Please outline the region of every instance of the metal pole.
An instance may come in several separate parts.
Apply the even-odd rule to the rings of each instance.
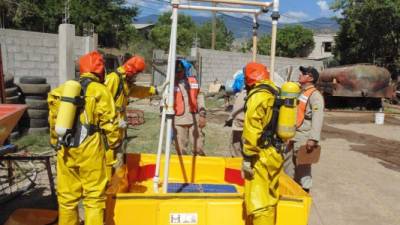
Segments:
[[[216,36],[216,13],[214,10],[212,13],[212,28],[211,45],[211,49],[214,50],[215,50]],[[213,7],[216,7],[216,3],[213,3]]]
[[[2,57],[2,53],[1,44],[0,46],[0,103],[5,103],[6,99],[5,92],[5,76],[3,68]]]
[[[153,188],[155,193],[158,193],[158,185],[159,181],[160,167],[162,151],[163,140],[164,136],[165,124],[166,114],[165,103],[162,104],[164,104],[163,106],[161,119],[161,123],[159,140],[159,144],[158,146],[156,164],[155,175],[153,178]],[[162,100],[165,101],[165,99]]]
[[[260,2],[252,1],[234,0],[193,0],[191,1],[204,2],[222,3],[229,4],[236,4],[241,5],[256,6],[265,7],[269,7],[274,3],[270,2]]]
[[[257,20],[257,16],[255,15],[253,19],[253,62],[256,62],[257,52],[257,32],[259,25]]]
[[[153,178],[153,189],[155,193],[159,192],[158,188],[158,184],[160,180],[160,175],[161,159],[163,143],[164,133],[166,123],[166,115],[167,111],[166,106],[167,105],[166,101],[169,95],[168,94],[168,89],[170,88],[166,88],[164,92],[162,98],[162,104],[163,102],[162,108],[162,112],[160,129],[159,142],[157,153],[156,165],[155,174]],[[172,53],[173,43],[174,42],[170,41],[168,59],[169,61],[172,57]],[[167,65],[167,71],[166,80],[169,80],[171,65],[169,62]]]
[[[54,181],[52,173],[51,166],[50,157],[47,157],[45,160],[46,170],[47,168],[47,173],[49,181],[50,189],[51,189],[51,193],[53,198],[56,197],[56,192],[55,188]]]
[[[273,80],[275,68],[275,63],[276,45],[277,27],[278,20],[280,16],[279,11],[279,0],[274,0],[273,3],[273,11],[271,16],[272,20],[272,31],[271,50],[271,60],[270,71],[271,75],[270,78],[272,82]]]
[[[247,9],[237,8],[219,7],[204,6],[186,5],[179,5],[179,8],[182,9],[192,10],[209,11],[213,11],[230,12],[241,13],[258,14],[262,13],[263,10],[261,9]]]
[[[178,14],[179,0],[173,0],[172,3],[173,8],[172,9],[172,19],[171,34],[170,38],[171,44],[170,52],[171,52],[168,62],[169,68],[167,76],[170,78],[169,87],[166,116],[167,118],[167,125],[166,146],[165,159],[163,183],[163,193],[167,193],[168,189],[169,166],[170,160],[170,156],[172,133],[172,124],[175,112],[173,107],[174,105],[174,99],[175,77],[175,70],[176,50],[177,32]]]

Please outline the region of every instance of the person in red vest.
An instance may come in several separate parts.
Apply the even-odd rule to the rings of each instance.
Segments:
[[[192,65],[188,61],[181,59],[176,61],[176,74],[174,108],[175,112],[174,123],[175,145],[178,154],[187,154],[190,141],[193,147],[192,151],[193,155],[197,155],[204,156],[205,154],[203,150],[204,140],[204,134],[202,130],[206,125],[206,111],[204,102],[204,98],[200,93],[200,87],[196,77],[192,75],[191,70]]]
[[[296,135],[290,143],[289,145],[291,150],[285,154],[285,162],[284,164],[285,172],[294,179],[297,183],[301,185],[304,190],[308,192],[312,186],[311,164],[301,165],[296,165],[296,155],[301,146],[306,146],[307,150],[313,150],[318,144],[320,140],[320,137],[323,124],[324,110],[324,98],[314,85],[318,82],[319,74],[317,70],[313,67],[303,67],[302,65],[299,69],[300,71],[299,80],[302,90],[298,98],[299,101],[298,108],[296,130]]]

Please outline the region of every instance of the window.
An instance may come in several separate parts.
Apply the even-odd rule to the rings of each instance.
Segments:
[[[332,52],[332,42],[323,42],[324,53],[325,52]]]

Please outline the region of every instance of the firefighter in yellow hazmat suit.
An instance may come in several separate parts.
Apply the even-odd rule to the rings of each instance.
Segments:
[[[80,99],[83,100],[77,110],[74,128],[71,134],[72,138],[60,145],[55,129],[58,111],[61,102],[72,101],[62,96],[66,88],[64,84],[51,91],[48,96],[50,132],[50,141],[52,145],[56,145],[60,147],[57,152],[57,192],[59,207],[59,217],[58,224],[63,225],[79,225],[78,210],[78,203],[82,199],[85,212],[85,224],[92,225],[103,225],[103,217],[105,205],[105,190],[107,182],[106,175],[105,152],[106,148],[114,149],[118,147],[120,143],[120,139],[113,98],[107,88],[102,84],[104,77],[104,62],[102,56],[97,52],[92,52],[79,58],[80,74],[79,82],[82,86]]]
[[[271,121],[273,113],[273,106],[279,91],[272,81],[269,80],[269,71],[264,65],[257,63],[248,63],[245,68],[245,82],[248,93],[247,100],[245,106],[245,115],[243,131],[243,138],[244,142],[243,151],[243,155],[242,174],[245,179],[245,203],[248,216],[251,216],[254,225],[275,225],[276,206],[279,198],[278,185],[279,175],[282,169],[283,157],[272,144],[263,144],[259,141],[264,129]]]
[[[114,72],[107,75],[105,81],[105,85],[110,91],[115,101],[116,111],[119,124],[119,134],[122,140],[126,139],[127,121],[126,108],[130,97],[141,98],[145,98],[157,94],[163,90],[168,83],[165,83],[159,87],[152,86],[148,87],[139,86],[134,83],[136,75],[143,71],[145,68],[145,60],[139,56],[133,56]],[[110,181],[112,173],[112,167],[119,168],[124,164],[124,157],[125,150],[123,146],[118,151],[108,150],[106,154],[107,162],[107,177]]]

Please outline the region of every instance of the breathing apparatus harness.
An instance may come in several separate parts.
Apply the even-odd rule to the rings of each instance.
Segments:
[[[281,89],[275,89],[269,85],[265,84],[260,84],[255,87],[255,90],[249,93],[245,100],[245,104],[244,109],[245,113],[247,110],[247,102],[250,97],[257,93],[262,92],[267,92],[271,93],[274,97],[274,103],[272,107],[272,115],[270,120],[268,124],[264,127],[261,135],[258,139],[257,143],[259,147],[263,148],[267,148],[272,146],[276,149],[278,153],[283,153],[284,149],[283,142],[279,136],[277,130],[278,126],[278,122],[280,111],[281,106],[290,106],[294,104],[296,100],[292,98],[280,98],[281,93]]]
[[[124,90],[124,78],[122,72],[121,74],[118,70],[114,72],[119,76],[119,82],[116,94],[115,93],[114,100],[116,101],[120,95],[121,95]]]
[[[90,124],[82,124],[80,120],[80,116],[81,112],[86,113],[84,108],[86,103],[85,101],[86,93],[88,87],[93,80],[89,78],[82,78],[78,81],[81,85],[81,90],[80,95],[74,98],[62,96],[60,100],[66,102],[74,104],[77,108],[75,114],[74,123],[72,129],[67,130],[67,132],[62,138],[58,140],[56,150],[59,150],[61,147],[61,145],[68,148],[73,147],[78,147],[87,137],[92,135],[96,133],[101,131],[98,125]]]

